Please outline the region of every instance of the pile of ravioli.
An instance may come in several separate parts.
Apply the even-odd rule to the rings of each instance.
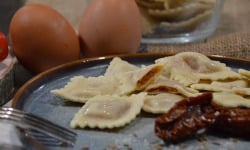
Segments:
[[[208,91],[213,92],[213,103],[226,107],[232,108],[239,107],[245,107],[250,108],[250,71],[245,69],[233,70],[225,64],[218,61],[212,60],[203,54],[194,52],[184,52],[171,56],[163,57],[155,60],[155,64],[136,66],[118,57],[114,57],[110,63],[104,74],[96,77],[74,76],[70,80],[64,87],[52,90],[51,93],[67,101],[82,103],[84,104],[74,116],[69,125],[73,128],[83,128],[87,127],[100,129],[122,127],[134,120],[142,110],[149,113],[158,114],[165,113],[175,105],[175,103],[187,97],[194,97]]]
[[[164,30],[165,32],[174,33],[178,33],[189,32],[195,30],[199,26],[200,26],[210,19],[213,14],[215,4],[217,0],[135,0],[139,6],[142,16],[143,33],[151,33]]]

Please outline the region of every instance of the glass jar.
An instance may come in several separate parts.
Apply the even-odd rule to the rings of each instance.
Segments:
[[[216,29],[218,22],[220,18],[221,11],[223,7],[224,0],[136,0],[136,1],[141,13],[142,27],[142,43],[146,44],[151,43],[169,43],[173,44],[186,43],[194,42],[203,40],[212,35]]]

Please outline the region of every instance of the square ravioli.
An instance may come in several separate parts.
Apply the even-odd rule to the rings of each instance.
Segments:
[[[81,128],[89,127],[92,128],[109,128],[109,129],[117,127],[121,127],[130,122],[139,114],[144,103],[146,93],[142,93],[134,95],[128,96],[107,95],[97,96],[89,99],[86,103],[75,115],[70,124],[71,127],[74,128],[80,127]]]

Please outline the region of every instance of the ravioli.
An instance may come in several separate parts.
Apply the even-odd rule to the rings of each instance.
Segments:
[[[137,92],[142,90],[148,85],[154,81],[160,73],[162,69],[163,66],[159,64],[154,64],[152,65],[146,66],[134,71],[130,71],[122,74],[117,75],[116,78],[121,82],[121,86],[119,87],[120,93],[126,95],[126,94],[130,94],[133,92]]]
[[[245,87],[247,88],[241,87],[235,87],[231,90],[235,93],[246,97],[249,97],[250,95],[250,87]]]
[[[249,86],[249,84],[247,80],[240,79],[238,80],[230,80],[218,81],[214,81],[210,84],[219,86],[224,87],[230,89],[231,89],[235,87],[244,87],[244,88]]]
[[[244,88],[248,87],[248,82],[245,80],[226,80],[224,81],[213,81],[209,84],[201,83],[196,84],[192,84],[190,87],[197,90],[205,91],[209,91],[220,92],[227,91],[229,92],[233,90],[233,88]]]
[[[83,107],[76,113],[71,122],[70,125],[73,128],[83,128],[87,127],[94,128],[98,128],[102,129],[106,128],[110,129],[112,128],[121,127],[135,119],[138,114],[139,114],[144,103],[146,93],[141,93],[137,95],[126,96],[108,95],[100,95],[89,99]]]
[[[244,107],[250,108],[250,98],[246,98],[240,95],[234,93],[228,92],[216,92],[214,93],[213,94],[213,103],[215,103],[215,104],[229,108]]]
[[[53,94],[68,101],[70,101],[84,103],[90,98],[99,95],[104,95],[116,93],[116,92],[118,89],[119,85],[119,81],[118,81],[114,78],[101,76],[97,77],[89,77],[87,78],[83,76],[76,76],[70,79],[70,80],[65,87],[59,89],[55,89],[50,92],[53,93]]]
[[[170,80],[161,76],[158,78],[152,83],[146,87],[145,91],[151,94],[166,93],[173,93],[182,95],[187,97],[192,96],[197,96],[199,93],[199,91],[190,88],[183,85],[176,81],[172,80]]]
[[[191,3],[184,5],[168,9],[162,9],[164,10],[158,9],[149,9],[148,12],[151,16],[161,20],[172,21],[180,21],[184,20],[189,19],[209,9],[213,8],[213,5],[207,4],[206,3],[194,2],[195,3]],[[191,10],[193,11],[190,11]]]
[[[212,80],[212,81],[216,80],[237,79],[238,79],[242,78],[241,75],[233,71],[223,63],[209,59],[208,57],[202,54],[194,52],[182,52],[170,57],[166,57],[162,58],[156,60],[156,63],[159,63],[164,64],[164,71],[166,75],[170,77],[170,79],[180,81],[178,82],[182,83],[187,86],[192,84],[197,83],[201,80]]]
[[[135,0],[138,5],[145,8],[152,8],[163,9],[164,7],[164,2],[161,0],[162,1],[158,0]]]
[[[200,79],[199,78],[195,76],[194,72],[192,71],[191,70],[187,63],[181,58],[177,56],[179,54],[175,54],[177,55],[160,58],[156,60],[155,61],[156,64],[163,64],[164,67],[163,68],[162,75],[171,80],[174,80],[179,82],[187,86],[194,83],[198,83]],[[187,52],[182,52],[185,53]],[[180,52],[179,55],[181,54]]]
[[[131,64],[126,61],[125,61],[118,57],[114,57],[110,63],[108,67],[105,72],[104,76],[116,76],[118,74],[124,73],[130,71],[134,71],[140,68],[135,65]]]
[[[151,65],[136,70],[134,71],[130,71],[122,73],[122,72],[117,74],[116,76],[106,75],[108,76],[89,77],[87,78],[83,76],[77,76],[70,79],[70,83],[69,81],[66,86],[60,89],[55,89],[50,92],[57,96],[69,101],[85,103],[90,98],[99,95],[111,95],[115,93],[117,95],[126,95],[130,94],[135,91],[141,90],[146,87],[149,83],[153,81],[158,74],[159,76],[162,66],[160,65]]]
[[[232,90],[221,86],[209,84],[203,83],[198,83],[196,84],[192,84],[190,87],[196,90],[203,91],[217,92],[221,92],[225,91],[229,92]]]
[[[238,72],[242,75],[246,77],[250,80],[250,71],[245,69],[239,69]]]
[[[177,102],[183,99],[185,97],[176,94],[166,93],[159,93],[161,94],[153,95],[147,95],[145,99],[144,105],[143,106],[143,110],[150,113],[158,114],[165,113],[171,109],[175,104]]]
[[[158,1],[163,1],[170,7],[165,7],[168,8],[174,8],[189,4],[190,3],[197,2],[207,4],[211,4],[209,5],[214,4],[215,4],[216,0],[160,0]]]
[[[159,26],[158,28],[160,28],[157,30],[163,29],[161,30],[165,30],[170,33],[175,33],[188,32],[192,30],[193,30],[199,26],[201,22],[205,22],[209,19],[210,19],[213,12],[212,10],[206,10],[206,11],[195,16],[189,19],[182,21],[176,22],[172,22],[162,21]]]

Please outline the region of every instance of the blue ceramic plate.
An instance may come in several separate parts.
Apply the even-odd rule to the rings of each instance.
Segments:
[[[108,66],[113,57],[111,55],[106,57],[102,57],[89,59],[85,59],[73,62],[51,69],[36,76],[27,82],[18,90],[13,99],[12,107],[18,108],[34,114],[48,119],[56,123],[68,128],[73,115],[80,109],[81,105],[67,102],[51,94],[50,90],[63,87],[68,82],[71,77],[79,75],[88,76],[98,76],[103,74]],[[197,138],[192,138],[184,142],[177,144],[166,145],[158,138],[154,135],[154,121],[156,116],[153,116],[146,113],[141,113],[134,121],[124,127],[112,130],[79,129],[73,130],[79,134],[75,145],[72,149],[80,150],[81,149],[101,150],[108,149],[131,149],[135,150],[160,149],[160,148],[167,149],[188,149],[192,150],[199,149],[219,149],[223,150],[234,149],[248,149],[250,146],[250,142],[246,140],[235,140],[235,138],[209,135],[205,135],[202,141]],[[118,55],[123,59],[128,61],[131,63],[138,65],[144,64],[145,65],[151,64],[158,58],[170,55],[171,54],[158,54],[140,53],[142,54],[126,55]],[[243,68],[250,70],[250,60],[246,60],[226,57],[218,56],[210,56],[214,60],[218,60],[225,63],[233,69]],[[64,149],[62,148],[51,147],[51,149]]]

